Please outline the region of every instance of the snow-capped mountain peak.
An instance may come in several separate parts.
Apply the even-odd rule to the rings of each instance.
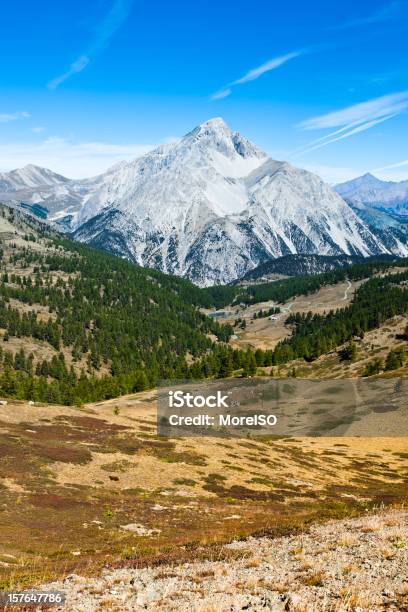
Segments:
[[[368,186],[376,186],[380,185],[384,183],[384,181],[382,181],[369,172],[368,172],[361,176],[353,180],[355,185]]]
[[[387,253],[389,248],[364,224],[343,199],[317,176],[284,162],[273,160],[239,133],[233,132],[220,117],[202,123],[177,142],[159,147],[108,176],[80,211],[75,238],[115,251],[142,265],[157,267],[164,271],[188,277],[202,285],[230,282],[265,260],[291,253],[312,253],[332,255]],[[394,248],[408,254],[408,249],[399,243]]]
[[[273,160],[238,132],[232,131],[222,118],[214,118],[201,124],[177,141],[163,145],[130,162],[116,164],[103,174],[89,179],[71,181],[42,169],[30,166],[15,172],[14,180],[35,182],[42,172],[42,185],[12,192],[17,199],[24,195],[24,203],[37,203],[49,210],[49,219],[73,230],[76,239],[111,251],[140,265],[158,268],[166,272],[187,277],[201,285],[231,282],[266,260],[294,253],[328,255],[369,255],[381,253],[408,255],[408,239],[398,226],[377,230],[316,175],[285,162]],[[373,177],[363,177],[365,182],[373,183]]]
[[[190,206],[200,206],[204,218],[208,215],[222,216],[240,213],[247,204],[247,195],[244,186],[239,180],[261,165],[267,159],[267,155],[236,132],[232,132],[222,119],[216,118],[203,123],[174,143],[163,145],[128,164],[121,165],[116,172],[110,172],[100,190],[89,198],[79,215],[78,223],[82,224],[108,206],[118,207],[129,214],[133,214],[135,201],[146,216],[145,222],[156,217],[159,225],[170,226],[177,225],[185,212]]]
[[[22,168],[13,170],[9,172],[0,173],[0,192],[14,191],[39,187],[49,185],[56,185],[69,182],[69,180],[61,175],[55,173],[48,169],[31,164],[28,164]]]
[[[253,158],[265,158],[266,154],[241,135],[239,132],[232,132],[231,130],[222,118],[217,117],[203,123],[198,126],[184,137],[184,141],[189,144],[194,141],[207,148],[212,148],[217,150],[227,156],[238,154],[244,159]]]
[[[382,181],[370,173],[365,173],[365,174],[352,180],[346,182],[335,186],[335,190],[340,194],[346,195],[358,191],[368,191],[380,188],[387,185],[387,182]]]

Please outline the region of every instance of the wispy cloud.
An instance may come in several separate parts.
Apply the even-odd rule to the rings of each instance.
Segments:
[[[47,129],[43,126],[34,126],[36,127],[32,127],[31,130],[34,133],[41,133],[45,131]]]
[[[68,70],[59,76],[50,81],[47,85],[49,89],[55,89],[62,83],[77,73],[78,73],[85,69],[90,62],[91,61],[89,56],[85,55],[80,57],[71,64]]]
[[[212,93],[211,100],[216,100],[224,98],[230,95],[234,86],[241,85],[257,79],[264,74],[276,69],[291,60],[307,53],[306,49],[302,50],[294,51],[281,56],[276,57],[257,67],[248,71],[248,72],[241,77],[229,83],[213,94]]]
[[[295,58],[302,54],[302,51],[294,51],[285,55],[274,58],[256,68],[252,69],[248,72],[242,77],[234,81],[233,81],[231,85],[238,85],[243,84],[256,79],[265,73],[275,69]]]
[[[379,124],[389,120],[398,115],[408,108],[408,91],[404,91],[380,97],[360,103],[332,112],[305,120],[299,123],[297,127],[303,130],[327,129],[338,128],[326,135],[310,142],[293,152],[291,156],[295,157],[325,146],[337,141],[342,140],[367,130]]]
[[[74,75],[83,71],[96,56],[106,47],[110,40],[129,15],[133,4],[133,0],[114,0],[109,12],[105,16],[94,28],[94,36],[86,50],[73,61],[67,70],[50,81],[47,85],[49,89],[55,89],[65,81]]]
[[[407,108],[408,104],[408,91],[403,91],[379,97],[332,112],[302,121],[297,125],[302,129],[310,130],[314,129],[331,128],[364,122],[368,119],[376,119],[392,113],[398,113]]]
[[[399,162],[380,167],[373,170],[372,169],[373,174],[375,172],[381,172],[385,170],[388,170],[400,168],[408,166],[408,159]]]
[[[120,161],[134,159],[154,148],[156,144],[140,144],[136,143],[120,144],[98,141],[77,143],[61,137],[51,137],[38,142],[14,143],[0,143],[0,171],[5,171],[31,164],[49,168],[66,176],[76,178],[84,178],[101,173],[111,166]]]
[[[362,26],[382,23],[394,20],[398,18],[403,7],[403,2],[399,0],[395,0],[384,5],[372,14],[359,18],[347,21],[332,27],[331,30],[342,30]]]
[[[368,170],[373,174],[383,180],[398,181],[408,181],[408,159],[404,159],[404,160]]]
[[[17,120],[19,119],[28,118],[31,116],[30,113],[23,111],[24,112],[6,113],[0,113],[0,121],[1,123],[5,123]]]
[[[218,91],[219,92],[214,93],[211,97],[212,100],[217,100],[222,99],[227,97],[232,94],[232,89],[230,88],[226,88],[226,89]]]

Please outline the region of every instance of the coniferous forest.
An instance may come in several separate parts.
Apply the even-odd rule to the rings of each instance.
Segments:
[[[15,211],[2,207],[2,219],[27,226],[27,232],[14,244],[9,240],[0,252],[2,268],[0,279],[0,330],[4,331],[0,352],[0,395],[50,403],[79,404],[106,399],[154,387],[159,379],[195,379],[230,376],[234,373],[252,377],[259,367],[283,364],[299,358],[309,361],[379,326],[394,315],[408,312],[408,271],[389,274],[392,263],[371,262],[308,277],[296,277],[259,285],[215,287],[200,289],[188,281],[153,270],[141,268],[115,256],[89,248],[64,238],[37,222],[21,219]],[[292,329],[291,335],[272,350],[234,350],[228,343],[234,328],[205,315],[200,309],[236,303],[250,304],[272,300],[278,304],[295,296],[314,292],[325,285],[348,280],[368,279],[356,292],[350,306],[322,315],[293,313],[288,316],[287,323]],[[42,358],[34,355],[29,342],[47,347]],[[10,351],[8,346],[19,341],[21,346]],[[403,269],[408,266],[407,260],[400,260],[399,267]]]

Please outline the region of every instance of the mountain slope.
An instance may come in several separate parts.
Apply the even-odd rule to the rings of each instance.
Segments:
[[[30,165],[8,172],[0,173],[0,201],[8,203],[10,206],[18,208],[35,216],[46,219],[57,226],[59,231],[67,231],[73,228],[76,223],[78,213],[93,193],[99,189],[101,183],[107,180],[111,173],[116,171],[123,165],[120,163],[107,170],[104,174],[87,179],[73,180],[55,173],[48,169]]]
[[[157,378],[189,377],[187,359],[194,360],[195,373],[203,360],[210,360],[209,371],[216,374],[227,348],[225,344],[232,330],[200,312],[199,306],[211,306],[208,294],[185,279],[168,276],[158,271],[144,269],[111,255],[65,239],[48,225],[8,207],[0,206],[0,258],[2,273],[0,280],[0,396],[70,404],[94,399],[117,396],[153,385]]]
[[[392,252],[388,245],[357,216],[344,200],[318,177],[284,162],[274,161],[236,132],[232,132],[222,119],[217,118],[200,125],[176,143],[160,147],[102,178],[99,187],[87,200],[79,214],[74,235],[75,239],[108,249],[141,265],[154,267],[169,273],[184,276],[203,286],[230,282],[266,260],[292,253],[312,253],[328,255],[368,255]],[[392,253],[406,255],[408,249],[402,241],[394,241]]]

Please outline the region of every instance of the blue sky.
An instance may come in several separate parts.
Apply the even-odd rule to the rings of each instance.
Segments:
[[[2,35],[0,39],[0,171],[32,163],[43,165],[72,177],[89,176],[102,171],[117,161],[132,158],[155,145],[177,138],[210,117],[219,116],[275,157],[315,171],[333,183],[373,170],[380,177],[400,180],[408,177],[408,0],[342,0],[276,2],[272,0],[178,0],[69,0],[32,2],[28,0],[17,0],[2,7]]]

